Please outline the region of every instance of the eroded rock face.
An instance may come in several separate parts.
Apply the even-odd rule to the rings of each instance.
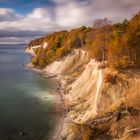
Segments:
[[[69,113],[69,115],[72,119],[72,120],[78,124],[83,124],[82,128],[83,127],[88,126],[91,130],[93,135],[91,135],[90,139],[96,139],[100,138],[101,139],[103,138],[108,140],[109,139],[111,140],[116,139],[120,139],[122,138],[126,140],[129,139],[138,139],[140,136],[140,129],[139,125],[140,115],[140,103],[138,103],[138,98],[140,98],[140,93],[139,95],[140,87],[140,78],[139,74],[132,74],[132,72],[129,74],[120,74],[115,72],[115,73],[111,71],[107,68],[108,69],[102,69],[102,76],[100,76],[99,71],[100,73],[100,68],[96,73],[93,78],[91,75],[90,69],[88,66],[88,71],[86,71],[87,76],[88,77],[82,78],[86,80],[84,82],[81,77],[84,77],[83,72],[79,78],[81,80],[77,80],[71,85],[72,87],[67,96],[72,100],[68,103],[70,103],[71,109]],[[115,78],[115,83],[110,82],[105,82],[104,78],[106,74],[111,73],[113,75],[117,75],[112,78],[116,77]],[[85,85],[88,89],[91,82],[92,84],[94,80],[98,85],[100,90],[97,90],[97,85],[93,84],[91,87],[92,90],[84,90],[84,85],[85,83]],[[79,136],[81,133],[82,129],[77,125],[79,129]],[[97,101],[95,101],[95,95],[98,95]],[[81,86],[81,91],[78,90],[78,86]],[[93,65],[91,65],[93,71]],[[96,108],[96,114],[95,111],[95,106]],[[89,92],[90,91],[90,94],[88,94]],[[101,81],[103,82],[98,82]],[[84,83],[83,85],[82,82]]]
[[[34,50],[41,47],[41,45],[37,45],[39,46],[34,46],[28,47],[26,48],[25,53],[31,54],[33,56],[37,55],[36,54]]]
[[[41,47],[43,47],[43,49],[46,49],[48,46],[48,42],[45,42],[39,45],[29,46],[25,49],[25,53],[28,53],[32,55],[33,56],[37,55],[36,54],[35,50]]]
[[[59,60],[52,63],[50,65],[43,69],[43,72],[49,74],[56,75],[58,79],[62,81],[63,92],[63,96],[66,108],[68,108],[67,115],[70,121],[80,125],[80,126],[85,127],[83,124],[90,127],[91,138],[101,138],[105,137],[109,139],[120,138],[125,136],[129,137],[129,133],[127,131],[138,127],[136,120],[140,120],[139,114],[135,115],[131,114],[132,110],[131,112],[128,108],[122,110],[118,109],[123,104],[126,106],[133,107],[135,111],[135,109],[140,107],[139,98],[140,96],[138,92],[140,91],[140,77],[138,72],[137,74],[133,73],[121,74],[116,71],[113,71],[106,67],[103,67],[104,64],[96,61],[92,59],[89,59],[88,53],[83,50],[79,49],[74,49],[71,53],[64,57]],[[65,132],[62,129],[64,138],[67,134],[67,140],[75,138],[75,130],[72,130],[71,125],[64,125]],[[33,47],[26,51],[35,55],[33,51]],[[129,123],[130,119],[134,119],[133,123]],[[68,135],[67,133],[70,129],[71,131]],[[47,43],[43,45],[47,47]],[[126,113],[128,115],[123,115]],[[127,124],[127,126],[124,125]]]
[[[137,95],[132,98],[132,102],[136,100],[138,95],[140,80],[139,74],[135,75],[127,76],[131,74],[120,74],[116,71],[112,71],[108,68],[102,67],[103,64],[94,60],[89,60],[86,53],[84,51],[77,49],[79,50],[75,50],[67,56],[60,60],[53,63],[44,69],[44,72],[52,73],[57,74],[60,79],[64,81],[64,87],[66,90],[63,95],[65,102],[66,107],[69,108],[67,114],[69,119],[73,122],[80,125],[84,124],[88,125],[88,121],[91,120],[91,124],[96,121],[96,125],[93,125],[91,132],[94,136],[94,138],[101,138],[105,137],[110,139],[117,138],[121,138],[128,134],[125,130],[128,130],[136,124],[135,115],[133,117],[129,111],[128,107],[120,109],[123,103],[128,106],[129,102],[131,99],[130,94],[135,93],[133,94]],[[76,69],[79,69],[80,64],[84,66],[82,71],[75,77]],[[72,129],[72,131],[66,139],[71,139],[75,138],[75,133]],[[71,125],[65,125],[65,131],[71,129]],[[129,124],[129,120],[134,119],[133,125]],[[127,127],[122,123],[126,120]],[[137,119],[140,119],[139,115],[136,115]],[[135,105],[131,105],[135,110]],[[108,78],[109,79],[105,79],[107,74]],[[72,72],[68,74],[70,70]],[[123,120],[120,122],[121,118]],[[66,133],[62,135],[67,135]],[[126,111],[126,115],[124,115]]]
[[[76,81],[74,81],[71,85],[67,86],[71,89],[69,92],[66,96],[66,98],[68,101],[70,105],[74,105],[77,110],[79,109],[79,115],[76,113],[73,112],[75,111],[71,111],[71,113],[70,113],[72,117],[76,118],[75,121],[79,123],[83,122],[87,120],[92,116],[98,115],[97,114],[97,107],[100,96],[100,90],[102,89],[103,79],[103,71],[99,67],[101,63],[97,62],[94,60],[90,60],[90,62],[86,65],[85,69]],[[76,114],[78,115],[76,116],[75,116]],[[75,115],[73,115],[74,113]]]
[[[62,74],[62,75],[70,71],[74,71],[73,70],[81,65],[83,65],[88,62],[89,58],[88,57],[88,53],[82,50],[78,49],[74,49],[71,53],[61,59],[62,60],[56,61],[54,62],[45,68],[44,71],[46,73],[58,74]]]

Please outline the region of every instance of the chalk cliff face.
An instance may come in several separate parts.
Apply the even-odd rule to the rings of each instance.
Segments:
[[[34,50],[35,49],[40,48],[42,46],[40,45],[36,46],[32,46],[29,48],[30,47],[26,48],[25,52],[31,54],[33,56],[37,55],[36,54]]]
[[[30,55],[35,56],[36,55],[36,51],[35,50],[41,47],[43,47],[43,49],[46,49],[48,45],[47,41],[46,43],[45,41],[43,44],[31,46],[26,48],[25,51],[27,53],[32,54]]]
[[[62,75],[69,72],[74,70],[78,67],[82,65],[87,63],[89,59],[88,57],[88,53],[84,51],[79,49],[76,49],[71,52],[71,53],[59,60],[54,62],[45,68],[44,67],[44,72],[52,74],[62,74]]]
[[[131,131],[139,131],[139,123],[136,122],[140,119],[139,115],[131,114],[131,112],[139,112],[140,102],[139,104],[140,78],[139,73],[136,69],[136,72],[129,71],[124,73],[119,73],[116,71],[112,70],[107,67],[104,67],[104,63],[95,61],[94,59],[90,59],[88,54],[89,53],[81,49],[74,49],[72,52],[58,60],[50,64],[43,69],[43,72],[47,74],[56,75],[59,80],[63,81],[65,90],[63,97],[64,97],[65,105],[69,110],[67,113],[68,117],[73,123],[83,125],[89,126],[95,132],[90,132],[90,134],[96,134],[95,139],[101,137],[105,137],[105,139],[122,138],[132,138],[130,139],[136,138],[133,136],[128,135]],[[64,130],[62,130],[62,136],[67,136],[67,140],[72,140],[76,138],[77,139],[75,132],[71,126],[67,124],[68,125],[64,125]],[[34,46],[36,47],[27,48],[25,51],[34,55],[33,49],[41,46]],[[121,121],[117,120],[116,115],[118,111],[117,117],[121,117]],[[101,132],[104,131],[103,133],[96,133],[98,128]],[[68,129],[72,130],[70,134],[68,134]],[[111,123],[114,121],[114,117],[116,119],[115,123]],[[109,137],[106,137],[106,133],[108,133]],[[125,128],[125,122],[128,125]],[[132,118],[133,122],[129,123]],[[113,116],[108,116],[109,113]],[[82,135],[80,132],[78,135]],[[95,121],[97,121],[95,126]]]
[[[131,140],[140,139],[140,101],[139,103],[140,95],[140,70],[139,72],[140,64],[139,58],[140,54],[139,48],[140,40],[139,28],[140,24],[140,12],[129,21],[126,21],[122,23],[111,25],[107,19],[102,20],[98,20],[94,23],[96,27],[91,28],[85,26],[69,31],[63,31],[49,34],[41,38],[31,41],[25,51],[33,56],[29,67],[37,67],[44,73],[52,77],[57,77],[57,79],[61,81],[58,88],[62,93],[67,112],[66,114],[70,121],[70,125],[65,125],[65,130],[62,136],[64,139],[71,140],[84,140],[103,139],[107,140],[112,139],[124,139]]]
[[[66,91],[64,95],[65,105],[69,108],[68,115],[71,121],[77,124],[89,124],[103,114],[113,113],[119,108],[123,107],[123,103],[125,106],[129,106],[130,97],[134,92],[133,100],[136,104],[130,106],[139,106],[139,103],[137,101],[137,97],[139,97],[138,93],[140,88],[139,84],[140,84],[139,74],[135,74],[131,75],[130,73],[125,74],[121,74],[116,71],[113,71],[108,68],[103,68],[103,63],[95,61],[94,59],[89,59],[88,53],[80,49],[76,49],[68,55],[59,60],[54,62],[45,68],[44,71],[46,73],[57,74],[60,79],[64,81]],[[135,127],[139,127],[138,126],[135,121],[131,124],[127,123],[128,127],[122,130],[120,135],[120,131],[118,129],[116,130],[112,128],[114,124],[110,124],[110,128],[104,128],[109,129],[108,132],[115,137],[121,138],[126,136],[129,137],[127,131],[136,125]],[[83,66],[79,68],[82,69],[75,77],[74,73],[78,72],[74,71],[82,65]],[[73,131],[67,139],[74,139],[75,135],[72,135]],[[123,125],[116,121],[116,125],[118,125],[121,129],[121,125],[124,127]],[[127,116],[134,118],[130,114]],[[64,129],[69,129],[70,126],[66,126],[68,127]],[[116,134],[111,134],[115,132],[113,131],[117,131]],[[126,117],[122,117],[123,120]],[[129,110],[126,109],[124,112]],[[67,135],[66,133],[62,135]]]
[[[97,115],[97,106],[100,95],[101,87],[102,89],[103,79],[103,73],[102,69],[99,68],[99,65],[102,63],[97,62],[94,60],[90,60],[89,63],[87,63],[85,68],[83,72],[81,74],[77,80],[76,80],[70,85],[67,87],[71,89],[66,97],[70,104],[78,107],[79,106],[79,110],[81,110],[83,107],[86,108],[86,112],[84,111],[79,117],[78,115],[76,121],[81,122],[85,121],[91,117]],[[82,106],[80,106],[81,103]],[[78,103],[78,106],[77,105]]]

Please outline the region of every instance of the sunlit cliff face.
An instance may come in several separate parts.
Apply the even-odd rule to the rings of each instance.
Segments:
[[[79,118],[75,121],[83,120],[81,121],[85,121],[88,119],[93,115],[97,115],[97,105],[99,100],[101,88],[102,88],[103,80],[103,73],[101,69],[98,67],[102,64],[99,62],[94,61],[96,60],[89,60],[87,52],[80,50],[76,49],[78,50],[75,50],[67,56],[58,61],[53,62],[51,65],[47,66],[44,70],[45,72],[50,73],[56,74],[63,75],[63,74],[73,70],[79,66],[85,64],[85,68],[84,70],[76,81],[74,81],[70,86],[69,84],[68,88],[71,89],[67,95],[65,97],[68,102],[68,104],[72,105],[76,105],[82,103],[83,103],[85,109],[86,108],[87,108],[87,112],[84,114],[78,117]]]
[[[88,62],[88,56],[87,52],[83,51],[84,50],[76,49],[78,50],[73,50],[69,55],[61,59],[60,61],[56,61],[51,64],[52,65],[47,66],[44,70],[44,72],[55,74],[63,74],[73,70],[77,67]]]
[[[32,56],[36,56],[35,49],[37,49],[41,47],[43,47],[43,49],[46,49],[48,46],[48,42],[45,42],[41,45],[31,46],[26,48],[25,51],[27,53],[31,54]]]
[[[35,56],[36,55],[34,49],[40,48],[42,46],[40,45],[36,46],[33,46],[29,48],[26,49],[25,52],[31,54],[33,56]]]
[[[103,82],[103,73],[101,69],[99,67],[101,63],[97,62],[94,60],[89,60],[91,61],[87,64],[85,69],[77,80],[68,87],[72,90],[70,90],[68,95],[66,95],[66,98],[69,102],[69,104],[74,105],[75,105],[77,109],[81,110],[83,108],[85,111],[80,115],[76,117],[78,118],[74,121],[80,122],[83,122],[87,120],[92,116],[96,116],[97,114],[97,107],[99,100],[100,96],[100,92],[102,88]]]
[[[133,73],[129,70],[128,74],[126,69],[125,73],[120,73],[116,70],[113,70],[106,66],[106,62],[99,62],[89,57],[88,52],[81,49],[74,49],[72,52],[56,61],[52,62],[52,63],[44,68],[43,71],[45,74],[49,74],[55,77],[59,80],[62,80],[59,88],[62,95],[63,101],[64,106],[69,110],[66,113],[66,122],[69,121],[75,124],[88,124],[88,122],[100,121],[104,120],[104,115],[117,112],[121,113],[127,113],[128,113],[129,117],[133,118],[131,113],[126,109],[125,112],[121,112],[118,108],[121,108],[125,103],[125,105],[139,108],[139,98],[140,80],[139,73]],[[124,127],[126,118],[122,118],[122,124],[118,121],[110,124],[110,131],[111,135],[116,133],[116,124],[120,128]],[[68,123],[64,123],[64,135],[67,135],[67,133],[71,127]],[[109,74],[109,76],[115,76],[115,82],[107,81],[106,78]],[[118,137],[122,137],[125,130],[120,131],[118,128],[117,133],[123,133]],[[128,125],[131,129],[133,126],[128,120]],[[48,46],[45,43],[44,46]],[[127,127],[126,130],[130,130]],[[104,125],[102,129],[104,130]],[[111,131],[113,127],[113,132]],[[74,131],[71,133],[75,133]],[[70,138],[70,140],[74,138]],[[134,123],[135,125],[135,120]],[[108,126],[107,129],[108,131]]]
[[[66,78],[68,71],[72,71],[74,74],[75,70],[78,66],[83,65],[84,69],[76,78],[71,76],[68,78],[75,79],[72,83],[68,84],[66,84],[66,87],[67,91],[64,96],[66,103],[66,105],[71,107],[71,105],[73,109],[69,112],[69,116],[76,122],[79,123],[83,123],[92,118],[96,117],[100,112],[104,112],[108,110],[113,106],[121,102],[125,96],[125,95],[129,90],[134,88],[132,80],[129,81],[129,83],[129,89],[127,83],[128,83],[125,79],[121,79],[117,82],[115,84],[107,83],[105,81],[105,76],[107,73],[111,73],[111,71],[107,68],[103,69],[101,68],[102,64],[101,62],[98,62],[92,59],[90,61],[87,54],[87,52],[78,49],[73,51],[70,54],[63,58],[58,61],[56,61],[51,64],[44,69],[44,72],[53,74],[57,74],[63,80],[67,82]],[[136,81],[134,85],[137,85]]]

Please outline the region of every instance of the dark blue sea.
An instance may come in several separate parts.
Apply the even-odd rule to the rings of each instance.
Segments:
[[[47,140],[51,134],[54,126],[56,115],[55,113],[50,113],[54,108],[54,103],[53,99],[54,95],[53,88],[53,82],[49,80],[44,78],[40,75],[27,70],[22,66],[30,60],[30,56],[24,53],[25,45],[0,45],[0,140]]]

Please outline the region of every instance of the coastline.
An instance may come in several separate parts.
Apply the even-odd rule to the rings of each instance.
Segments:
[[[80,77],[78,76],[68,74],[72,77],[64,77],[68,75],[66,75],[47,73],[48,72],[54,72],[50,69],[47,71],[46,69],[42,69],[41,74],[45,77],[49,78],[56,83],[56,88],[55,95],[58,97],[57,100],[59,103],[58,105],[57,103],[59,116],[56,119],[56,123],[54,131],[51,134],[49,140],[81,140],[81,138],[87,138],[91,139],[102,138],[108,139],[121,138],[125,138],[129,131],[134,128],[139,128],[137,122],[135,122],[132,124],[128,122],[122,112],[128,112],[127,116],[131,121],[135,116],[130,113],[134,111],[140,112],[137,109],[137,104],[139,105],[139,103],[135,104],[130,106],[129,98],[131,98],[130,96],[126,96],[126,91],[130,90],[134,91],[134,81],[135,79],[135,87],[139,85],[138,79],[136,80],[137,75],[131,75],[127,73],[117,73],[117,71],[112,71],[107,68],[102,70],[101,64],[93,60],[91,60],[86,66]],[[77,99],[78,101],[81,96],[83,100],[78,104],[77,108],[72,107],[72,100]],[[139,97],[138,91],[135,91],[134,101],[137,101],[137,96]],[[124,126],[123,121],[130,127],[120,131]],[[71,89],[71,100],[68,100],[67,91],[68,93]],[[90,96],[86,93],[90,93],[86,90],[89,86],[89,90],[92,89]],[[108,76],[107,74],[111,74],[108,77],[112,79],[104,79],[104,76]],[[78,87],[82,82],[82,85],[78,88],[83,89],[77,93]],[[74,78],[76,82],[71,84],[71,78]],[[33,68],[33,72],[35,70],[38,72],[37,68],[32,67],[30,70]],[[119,74],[115,78],[115,85],[114,82],[114,75]],[[122,117],[122,122],[120,122],[120,114]],[[91,97],[85,100],[83,97],[87,97]],[[117,124],[118,130],[114,129]],[[114,98],[117,102],[112,102]],[[105,102],[107,99],[111,103]],[[78,121],[81,117],[83,120]],[[98,133],[97,128],[101,132]],[[84,116],[81,115],[84,111]],[[86,109],[88,105],[90,108]],[[120,137],[117,135],[121,133]],[[114,93],[118,93],[115,95],[114,97]],[[101,131],[104,130],[105,128],[105,132]],[[60,66],[57,70],[61,68]],[[85,85],[86,82],[88,85]],[[77,94],[78,96],[74,96]],[[71,87],[68,86],[71,85]],[[105,95],[108,94],[108,96]],[[139,120],[139,115],[138,118]],[[108,129],[109,126],[109,131]]]
[[[39,74],[43,74],[43,70],[38,68],[36,68],[30,63],[24,65],[22,66],[26,69],[24,70],[28,70]]]
[[[32,56],[32,64],[28,63],[27,70],[29,70],[38,73],[45,78],[48,78],[55,82],[56,89],[54,95],[57,96],[56,103],[54,99],[54,104],[58,110],[60,116],[58,116],[56,126],[54,123],[55,129],[50,140],[80,140],[103,139],[124,139],[132,136],[128,136],[128,132],[135,130],[139,130],[140,115],[139,114],[140,103],[138,99],[140,98],[140,76],[139,69],[140,65],[138,55],[139,57],[138,49],[139,45],[138,35],[139,31],[137,29],[139,28],[140,12],[126,22],[115,24],[110,24],[97,28],[97,29],[84,26],[67,31],[54,32],[40,38],[31,41],[24,51]],[[132,134],[133,139],[136,134]],[[132,29],[134,25],[136,29]],[[107,44],[105,40],[108,40]],[[138,113],[132,113],[136,111]],[[117,34],[121,32],[121,34]]]
[[[58,75],[54,75],[49,73],[44,72],[43,69],[41,69],[34,67],[31,63],[27,63],[29,64],[24,65],[25,69],[36,73],[39,74],[45,78],[51,79],[54,83],[54,87],[55,91],[54,93],[55,97],[56,109],[56,113],[58,113],[59,114],[57,120],[56,119],[56,124],[49,139],[50,140],[62,140],[64,138],[62,133],[63,133],[65,125],[68,125],[64,123],[67,122],[68,122],[69,119],[67,117],[67,108],[65,104],[64,94],[65,90],[65,86],[63,80],[60,78],[58,78]]]

